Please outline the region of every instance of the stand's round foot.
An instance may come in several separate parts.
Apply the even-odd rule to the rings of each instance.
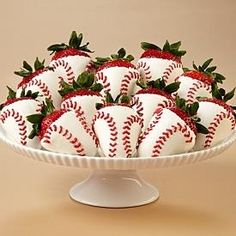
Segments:
[[[136,171],[130,170],[95,170],[88,179],[78,184],[71,188],[70,193],[70,197],[74,200],[84,204],[100,207],[115,208],[119,208],[132,207],[144,205],[150,203],[154,201],[159,198],[159,193],[157,189],[144,181],[137,175]]]

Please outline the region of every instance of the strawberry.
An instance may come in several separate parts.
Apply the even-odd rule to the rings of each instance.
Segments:
[[[188,103],[192,103],[197,100],[197,97],[211,97],[212,84],[217,83],[222,83],[225,78],[224,76],[220,74],[215,72],[216,66],[209,66],[213,59],[211,58],[210,58],[201,65],[197,67],[193,62],[193,70],[190,70],[186,68],[184,74],[177,78],[177,81],[181,82],[180,87],[177,93],[177,95],[187,100]]]
[[[74,31],[73,31],[69,40],[68,44],[63,43],[59,44],[55,44],[48,47],[48,51],[51,51],[51,54],[54,54],[51,61],[50,66],[53,67],[57,74],[59,78],[70,84],[72,84],[74,79],[78,77],[79,75],[80,74],[86,70],[90,70],[93,69],[92,66],[92,62],[90,57],[88,53],[89,53],[93,52],[86,47],[89,45],[88,41],[85,45],[81,45],[83,39],[83,35],[82,33],[78,34]]]
[[[186,52],[179,50],[181,43],[180,41],[172,44],[170,44],[167,40],[162,49],[159,47],[153,44],[145,42],[141,42],[141,48],[145,50],[138,61],[137,66],[143,79],[147,81],[152,80],[159,78],[163,78],[166,83],[172,83],[179,76],[183,73],[181,58]]]
[[[39,137],[42,147],[49,151],[65,153],[73,154],[77,154],[81,156],[94,156],[97,151],[97,141],[95,136],[91,128],[87,124],[83,116],[81,116],[81,113],[77,111],[62,109],[58,110],[54,110],[52,103],[48,100],[46,100],[41,113],[34,114],[27,117],[28,121],[33,124],[33,129],[29,137],[32,138],[35,136]]]
[[[23,61],[23,68],[20,69],[20,71],[16,71],[15,74],[24,78],[21,81],[18,85],[18,89],[16,95],[18,98],[23,90],[37,92],[39,92],[39,96],[40,95],[38,99],[42,102],[46,98],[51,99],[56,107],[59,107],[61,100],[60,94],[58,93],[60,82],[59,84],[60,81],[57,76],[53,69],[50,67],[45,67],[44,64],[45,60],[44,59],[41,63],[38,58],[39,57],[37,57],[34,63],[34,72],[32,67],[25,61]]]
[[[58,92],[63,96],[63,100],[61,104],[61,108],[64,109],[71,109],[79,111],[84,114],[86,120],[89,125],[91,125],[93,116],[95,115],[96,111],[96,103],[98,103],[102,101],[102,97],[100,93],[101,89],[103,88],[101,84],[94,82],[94,74],[87,72],[83,72],[83,73],[79,75],[78,80],[74,81],[72,85],[70,85],[65,82],[62,83],[62,89]]]
[[[98,138],[100,149],[100,155],[107,157],[114,157],[118,158],[125,157],[129,158],[136,154],[136,147],[139,135],[141,130],[142,124],[142,120],[133,109],[129,106],[129,98],[123,95],[122,97],[118,96],[114,101],[111,95],[107,92],[105,104],[98,104],[96,108],[100,108],[94,117],[92,125],[94,131]]]
[[[166,86],[165,82],[161,79],[158,79],[154,81],[150,81],[146,83],[144,81],[140,81],[137,83],[142,89],[140,90],[133,96],[132,101],[133,107],[136,112],[143,118],[143,130],[145,130],[153,115],[155,111],[158,107],[171,107],[175,105],[174,99],[172,98],[171,93],[176,92],[178,88],[180,83],[178,82],[173,83]]]
[[[130,55],[126,56],[126,52],[124,48],[121,48],[117,54],[113,54],[109,57],[105,58],[97,57],[94,63],[97,68],[96,80],[102,84],[104,88],[104,92],[109,92],[113,97],[117,97],[120,93],[129,95],[133,94],[134,86],[136,82],[139,77],[139,73],[135,67],[131,62],[135,58]]]
[[[197,114],[197,115],[201,120],[202,124],[208,128],[209,132],[208,134],[197,134],[196,144],[194,148],[196,150],[198,150],[211,147],[221,142],[228,137],[234,132],[235,128],[235,114],[232,108],[226,102],[234,96],[235,88],[227,94],[224,89],[218,89],[218,85],[214,84],[212,94],[214,98],[200,98],[199,104],[199,108]]]
[[[23,90],[20,97],[16,99],[16,92],[11,89],[8,86],[9,94],[6,102],[1,105],[0,119],[0,123],[3,130],[7,138],[17,143],[28,146],[36,148],[40,148],[40,144],[38,138],[30,139],[28,138],[31,128],[31,124],[27,121],[26,117],[30,114],[42,111],[41,110],[41,104],[37,99],[38,93],[32,93],[31,91],[27,91],[27,93]]]
[[[198,122],[200,121],[196,115],[198,108],[198,103],[196,102],[191,105],[186,105],[186,101],[177,97],[176,102],[177,107],[173,107],[157,108],[148,125],[139,140],[138,152],[138,156],[144,157],[148,157],[150,156],[154,157],[170,155],[182,153],[190,151],[194,146],[197,132],[208,133],[208,130],[202,125]]]

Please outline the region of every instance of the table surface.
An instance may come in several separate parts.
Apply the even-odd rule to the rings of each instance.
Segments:
[[[217,157],[194,165],[162,169],[140,171],[141,176],[160,190],[160,199],[152,204],[140,207],[127,209],[107,209],[91,207],[74,202],[68,198],[68,192],[70,187],[86,178],[90,170],[56,166],[31,160],[15,153],[6,146],[0,142],[0,235],[8,236],[95,235],[125,235],[129,236],[136,235],[192,236],[197,235],[232,236],[236,235],[236,149],[235,145]],[[85,36],[85,42],[90,41],[91,48],[96,50],[94,56],[106,56],[123,46],[136,57],[143,51],[139,48],[140,41],[148,41],[162,45],[168,38],[171,42],[182,41],[183,46],[188,52],[183,59],[184,65],[190,67],[193,60],[198,64],[211,57],[218,66],[218,71],[227,77],[225,84],[227,91],[235,86],[236,69],[235,65],[236,19],[236,1],[232,0],[221,1],[205,0],[181,0],[177,1],[155,0],[138,1],[132,0],[112,0],[89,1],[69,0],[65,1],[47,0],[34,1],[23,0],[21,1],[2,1],[0,9],[0,30],[1,34],[0,43],[1,54],[0,59],[1,82],[0,97],[2,102],[6,96],[5,85],[16,86],[16,78],[12,72],[18,69],[24,59],[32,63],[36,56],[49,60],[49,54],[46,49],[51,44],[65,41],[72,30],[82,31]],[[231,102],[236,104],[236,98]]]

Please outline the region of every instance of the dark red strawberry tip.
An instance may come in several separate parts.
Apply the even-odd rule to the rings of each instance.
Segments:
[[[189,118],[189,115],[179,108],[174,107],[172,108],[167,108],[170,110],[180,117],[190,128],[195,134],[197,133],[197,129],[195,123],[191,118],[190,116]]]
[[[106,68],[117,67],[135,68],[135,66],[130,62],[126,60],[118,59],[119,60],[115,60],[109,61],[105,63],[96,70],[99,71],[100,71]]]
[[[70,98],[78,96],[100,96],[102,95],[98,92],[90,90],[84,89],[81,89],[74,91],[67,94],[63,97],[63,101]]]
[[[229,112],[233,114],[234,114],[234,112],[232,108],[227,104],[223,101],[215,98],[201,98],[200,101],[202,101],[214,103],[222,107]]]
[[[170,60],[177,61],[175,62],[181,63],[181,57],[176,56],[169,52],[155,49],[147,49],[149,50],[145,50],[141,56],[141,58],[158,58]]]
[[[137,92],[136,95],[141,94],[155,94],[163,96],[171,100],[174,100],[171,95],[164,91],[156,88],[148,88],[146,89],[142,89]]]
[[[53,122],[54,122],[58,119],[65,113],[69,110],[62,109],[60,110],[56,110],[50,114],[43,118],[40,128],[39,137],[40,141],[42,139],[47,130]]]
[[[25,77],[23,77],[22,81],[19,83],[17,87],[19,88],[30,82],[33,78],[42,73],[48,70],[48,68],[44,68],[39,70],[38,70],[34,72],[30,75]]]
[[[14,103],[18,101],[25,100],[35,100],[33,98],[29,97],[23,97],[19,98],[15,98],[9,99],[4,103],[4,106],[6,106]]]
[[[191,71],[188,71],[183,74],[183,76],[186,76],[191,78],[194,79],[198,80],[210,85],[214,82],[214,80],[211,76],[207,76],[207,75],[198,71],[194,71],[195,70]]]
[[[52,60],[56,60],[63,57],[72,56],[78,56],[76,55],[87,57],[91,57],[88,54],[80,50],[73,48],[70,48],[66,49],[56,52],[54,56],[53,55]]]

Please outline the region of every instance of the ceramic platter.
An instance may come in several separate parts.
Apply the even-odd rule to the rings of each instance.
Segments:
[[[18,153],[36,160],[58,165],[71,167],[86,168],[92,169],[91,175],[84,181],[72,187],[69,194],[72,199],[78,202],[94,206],[114,208],[132,207],[147,204],[154,201],[159,198],[159,193],[157,189],[146,182],[138,176],[137,171],[139,169],[150,169],[184,165],[187,164],[191,164],[211,158],[218,155],[228,148],[236,139],[236,131],[223,142],[211,148],[204,150],[168,156],[164,156],[157,158],[150,157],[134,158],[114,158],[81,156],[51,152],[43,150],[35,149],[18,144],[8,140],[2,130],[0,130],[0,139],[13,150]]]

